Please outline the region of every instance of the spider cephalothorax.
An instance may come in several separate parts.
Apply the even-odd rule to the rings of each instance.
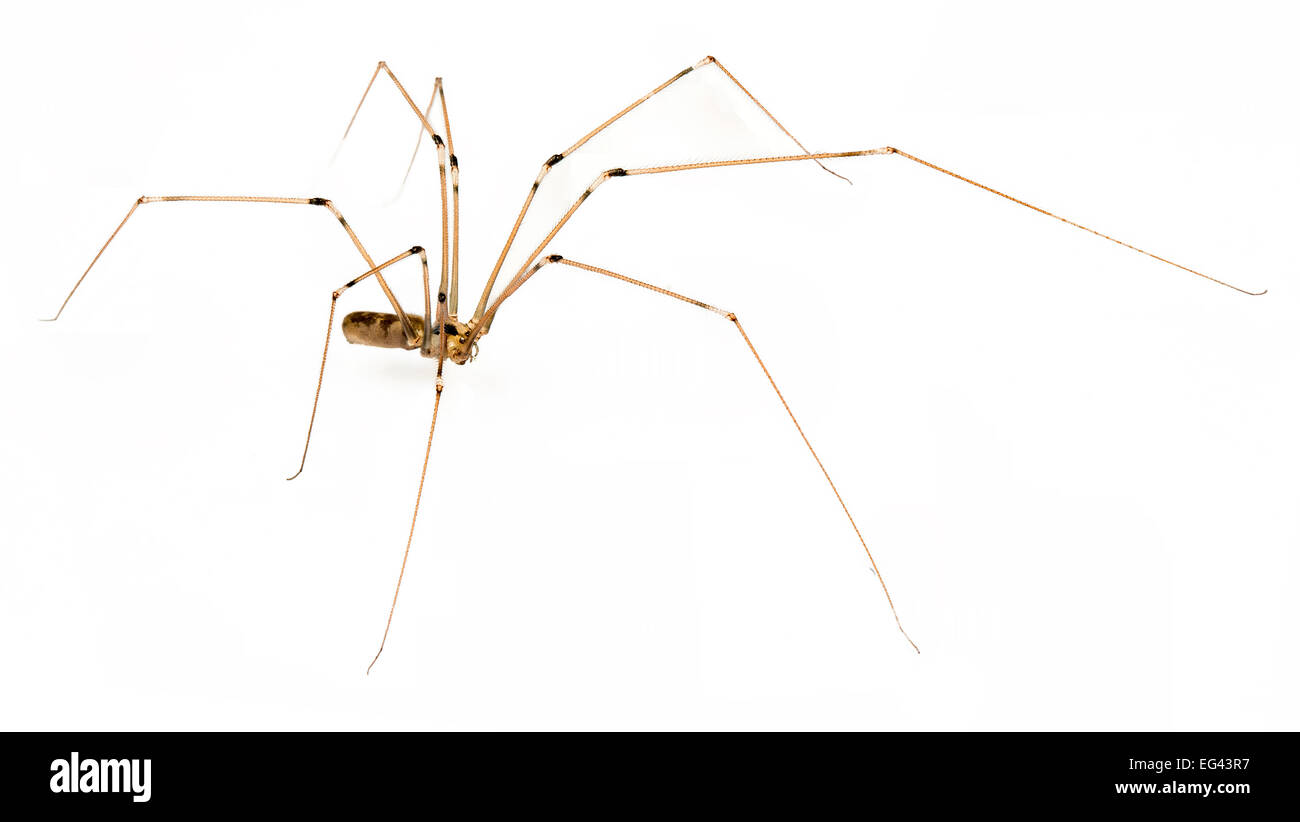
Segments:
[[[445,338],[445,357],[457,364],[465,364],[473,359],[477,354],[477,343],[473,334],[471,325],[462,322],[453,317],[448,319],[444,324]]]

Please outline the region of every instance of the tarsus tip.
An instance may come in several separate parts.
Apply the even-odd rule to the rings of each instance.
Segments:
[[[827,172],[843,180],[850,185],[854,184],[850,178],[831,169],[819,161],[819,165]]]
[[[899,627],[900,631],[911,646],[918,655],[920,654],[920,649],[916,644],[910,637],[905,630],[903,630],[900,623]]]

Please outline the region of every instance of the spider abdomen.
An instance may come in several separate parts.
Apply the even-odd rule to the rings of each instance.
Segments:
[[[414,340],[409,340],[403,330],[400,318],[396,314],[370,311],[358,311],[350,313],[343,318],[342,329],[344,337],[350,343],[386,348],[413,350],[420,347],[423,334],[423,317],[415,315],[408,315],[416,335]]]

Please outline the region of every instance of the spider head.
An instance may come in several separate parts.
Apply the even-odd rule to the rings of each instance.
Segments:
[[[460,321],[453,317],[446,322],[444,327],[446,343],[446,357],[454,363],[463,365],[474,359],[477,353],[477,342],[471,342],[472,328],[467,324]],[[429,340],[432,344],[428,353],[422,349],[423,356],[437,357],[437,341],[440,335],[438,329],[434,329],[434,336]]]

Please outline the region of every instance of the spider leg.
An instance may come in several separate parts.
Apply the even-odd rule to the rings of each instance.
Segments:
[[[617,168],[608,170],[599,174],[563,215],[525,261],[502,295],[512,292],[512,286],[531,275],[533,262],[538,260],[547,246],[600,185],[611,179],[722,167],[883,155],[898,155],[972,185],[1027,208],[1187,272],[1248,295],[1256,296],[1267,293],[1250,291],[1144,250],[1118,239],[928,162],[893,147],[886,147],[851,151],[736,159],[629,169]],[[472,337],[488,332],[499,298],[490,310],[484,307]]]
[[[338,221],[368,266],[374,268],[376,264],[342,214],[330,200],[322,198],[309,198],[242,196],[181,195],[177,196],[143,196],[137,199],[69,292],[55,315],[44,321],[56,321],[72,297],[111,243],[141,205],[166,202],[212,202],[308,205],[326,208]],[[376,279],[400,320],[408,339],[415,340],[415,333],[409,319],[382,275],[377,274]]]
[[[448,199],[448,166],[450,170],[456,236],[454,241],[455,249],[451,262],[452,268],[450,289],[445,289],[452,297],[451,313],[455,313],[455,297],[458,293],[458,230],[459,226],[458,193],[459,172],[457,159],[450,147],[450,124],[446,117],[445,96],[443,110],[448,132],[448,140],[446,144],[429,121],[428,114],[432,107],[432,99],[428,108],[423,113],[400,81],[384,61],[379,61],[350,120],[340,141],[340,148],[350,132],[369,93],[381,71],[385,72],[420,122],[422,131],[429,134],[436,147],[439,167],[441,204],[442,270],[445,279],[448,271],[449,256]],[[441,78],[436,78],[434,96],[441,95]]]
[[[403,189],[408,180],[423,142],[424,131],[422,123],[417,133],[417,137],[401,185]],[[435,78],[435,87],[428,103],[423,112],[423,119],[428,120],[432,113],[433,107],[441,92],[441,78]],[[445,96],[444,98],[444,126],[448,136],[449,151],[454,154],[454,148],[450,148],[453,144],[451,138],[450,126],[446,115]]]
[[[449,152],[454,156],[454,143],[452,136],[444,88],[441,77],[437,77],[430,99],[423,112],[423,119],[428,120],[431,115],[435,103],[441,101],[444,129],[446,133]],[[403,185],[407,182],[422,144],[422,137],[424,133],[423,125],[421,124],[403,180]]]
[[[899,629],[912,647],[919,653],[919,649],[904,629],[886,584],[872,553],[838,489],[757,350],[735,314],[658,286],[599,267],[567,259],[559,255],[550,255],[530,268],[525,277],[516,280],[492,306],[494,311],[503,300],[515,291],[534,274],[549,263],[559,263],[618,280],[705,309],[721,316],[732,322],[756,360],[837,499],[865,552],[884,594]]]
[[[377,265],[346,220],[330,200],[320,198],[180,195],[182,196],[139,197],[69,292],[55,316],[46,321],[56,321],[76,291],[107,248],[140,205],[161,202],[221,202],[308,205],[324,207],[335,216],[369,267],[367,271],[333,293],[320,369],[302,459],[298,471],[288,479],[296,478],[303,470],[318,406],[328,352],[337,299],[348,288],[373,275],[393,307],[402,326],[404,336],[411,341],[422,339],[427,346],[430,336],[430,293],[427,258],[423,248],[415,247],[392,259]],[[424,271],[425,316],[423,332],[418,335],[411,321],[383,276],[382,271],[396,262],[414,254],[420,255]],[[446,283],[444,274],[440,295],[440,306],[445,304]]]
[[[429,459],[443,388],[443,373],[444,357],[439,357],[435,387],[435,399],[423,463],[408,536],[390,610],[379,649],[366,671],[367,675],[383,651],[391,626],[396,605],[408,560],[426,477]],[[438,334],[445,351],[445,327],[441,327]]]
[[[589,132],[568,148],[545,161],[527,196],[487,282],[474,315],[475,320],[480,320],[486,311],[489,299],[497,277],[542,181],[552,167],[579,149],[599,133],[679,80],[694,71],[713,64],[753,102],[776,126],[825,171],[850,183],[849,179],[825,166],[818,157],[814,157],[796,137],[719,61],[714,56],[708,56],[697,63],[681,71],[644,95]],[[532,259],[524,263],[525,269]]]
[[[720,61],[711,56],[706,58],[706,62],[712,62],[761,110],[784,133],[806,154],[812,153],[748,90]],[[828,173],[852,184],[850,179],[834,171],[818,160],[817,164]]]
[[[425,296],[425,314],[423,319],[422,340],[430,340],[432,336],[432,323],[430,311],[428,265],[426,252],[422,247],[416,246],[371,269],[332,292],[327,328],[320,367],[300,467],[288,480],[292,480],[298,477],[304,469],[318,407],[323,381],[334,319],[338,300],[345,291],[372,275],[379,277],[381,271],[406,258],[415,255],[420,257],[423,273]]]
[[[976,187],[1077,228],[1182,270],[1251,296],[1259,296],[1267,293],[1267,289],[1257,292],[1244,289],[1144,250],[1118,239],[1021,200],[944,168],[914,156],[896,148],[889,147],[888,152],[892,153]]]
[[[459,167],[455,152],[442,77],[437,77],[435,81],[434,88],[423,116],[427,120],[436,100],[440,100],[450,165],[452,214],[450,291],[448,296],[449,312],[453,316],[458,313],[458,271],[459,249]],[[414,165],[417,154],[422,143],[423,124],[419,134],[405,175],[402,182],[403,187]]]

